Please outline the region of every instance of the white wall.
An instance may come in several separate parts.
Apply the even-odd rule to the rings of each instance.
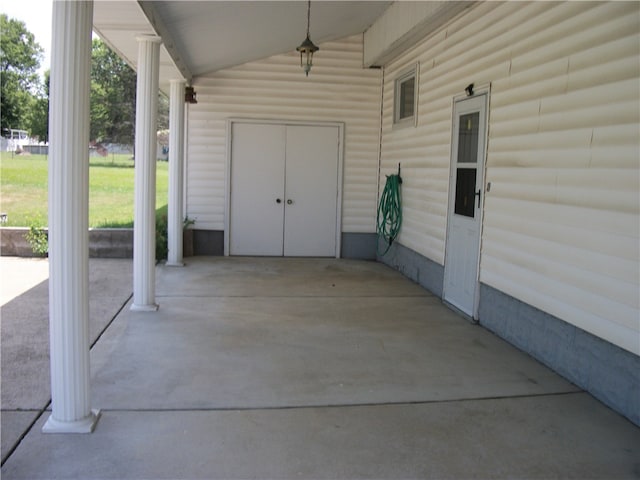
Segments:
[[[384,72],[381,182],[402,163],[404,212],[400,243],[443,265],[444,261],[453,97],[461,95],[467,84],[491,84],[486,180],[492,184],[485,201],[480,281],[635,353],[640,355],[640,232],[640,128],[640,15],[638,3],[546,2],[482,2],[459,15],[454,21],[387,65]],[[420,63],[418,127],[393,128],[393,80],[403,69],[416,62]]]
[[[376,201],[379,151],[381,70],[362,69],[362,34],[339,41],[322,44],[314,57],[314,65],[307,79],[300,65],[299,54],[293,52],[238,66],[195,79],[198,104],[189,105],[187,147],[187,215],[197,219],[195,227],[199,229],[223,230],[225,210],[226,119],[239,118],[345,122],[345,132],[342,232],[375,232]]]

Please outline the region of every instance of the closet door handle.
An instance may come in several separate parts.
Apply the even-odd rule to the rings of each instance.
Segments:
[[[276,203],[280,204],[282,201],[280,198],[277,198],[276,201]]]
[[[290,198],[289,200],[288,198],[287,203],[289,205],[293,204],[293,202]]]

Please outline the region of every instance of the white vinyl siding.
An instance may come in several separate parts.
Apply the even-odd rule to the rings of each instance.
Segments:
[[[381,181],[402,163],[403,191],[403,225],[399,242],[442,265],[444,260],[453,98],[464,94],[464,87],[473,82],[477,88],[491,84],[486,180],[492,187],[486,194],[480,270],[480,281],[639,355],[640,346],[640,8],[637,2],[594,3],[590,2],[482,2],[463,12],[460,16],[385,67],[384,84]],[[393,78],[416,61],[420,63],[418,122],[415,129],[393,129]]]
[[[314,57],[314,67],[307,78],[300,67],[299,55],[294,51],[199,77],[193,81],[198,97],[198,104],[189,106],[187,152],[187,212],[190,218],[197,218],[196,229],[224,230],[225,200],[226,120],[230,118],[263,119],[269,120],[345,122],[342,232],[374,232],[379,152],[381,70],[362,68],[362,34],[339,41],[320,44],[320,50]]]

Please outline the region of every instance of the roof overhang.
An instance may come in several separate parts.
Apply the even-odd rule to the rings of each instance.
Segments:
[[[294,50],[306,36],[307,20],[307,1],[138,1],[134,0],[98,1],[94,3],[94,30],[105,42],[135,69],[137,61],[137,36],[144,34],[158,35],[163,39],[160,62],[160,87],[167,92],[171,78],[181,78],[188,81],[194,77],[248,62]],[[317,44],[364,32],[391,5],[391,1],[312,1],[310,37]]]
[[[306,36],[307,20],[307,1],[187,1],[97,0],[94,5],[94,31],[115,51],[135,69],[137,62],[138,48],[136,37],[146,34],[159,35],[163,41],[160,54],[160,88],[167,93],[171,79],[183,79],[189,82],[195,77],[252,61],[294,50]],[[318,1],[311,2],[311,38],[316,45],[356,34],[364,34],[365,52],[363,67],[383,65],[414,42],[434,31],[474,2],[440,1],[401,2],[379,1]]]
[[[376,66],[382,66],[413,45],[437,30],[463,11],[473,5],[476,1],[421,1],[417,2],[404,1],[393,3],[364,34],[364,63],[365,67]]]

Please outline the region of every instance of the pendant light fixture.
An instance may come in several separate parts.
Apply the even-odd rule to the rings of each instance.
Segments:
[[[318,51],[319,49],[310,39],[309,31],[310,27],[310,0],[308,0],[307,28],[307,33],[306,38],[301,45],[296,48],[297,51],[300,52],[300,58],[301,66],[305,73],[307,77],[312,66],[312,61],[314,52]]]

